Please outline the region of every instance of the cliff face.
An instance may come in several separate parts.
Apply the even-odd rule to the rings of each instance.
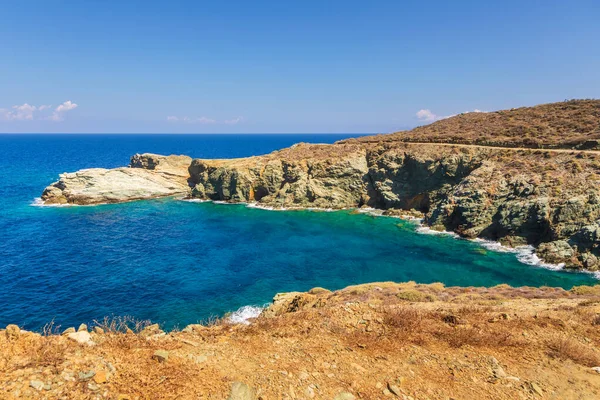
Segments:
[[[480,237],[499,241],[512,246],[531,244],[539,247],[539,255],[549,262],[560,263],[576,268],[598,269],[600,227],[597,222],[600,217],[600,155],[592,152],[502,149],[462,146],[447,146],[399,143],[383,145],[301,145],[265,156],[234,160],[194,160],[190,167],[193,197],[215,200],[250,202],[255,201],[265,206],[338,208],[367,206],[388,210],[415,210],[425,213],[424,222],[435,229],[453,231],[467,238]]]
[[[600,152],[579,150],[582,143],[593,137],[600,124],[597,111],[598,101],[560,103],[533,108],[529,114],[526,109],[496,112],[497,116],[454,117],[440,125],[444,127],[464,124],[463,118],[475,118],[479,123],[465,127],[469,133],[483,128],[485,138],[499,129],[500,121],[517,119],[521,125],[545,127],[543,140],[552,141],[552,147],[565,147],[574,140],[576,149],[540,149],[488,147],[469,144],[429,143],[412,143],[399,134],[346,140],[332,145],[299,144],[264,156],[225,160],[205,160],[179,156],[135,155],[129,168],[84,170],[73,174],[63,174],[58,182],[48,187],[41,198],[48,203],[90,204],[183,194],[196,198],[235,202],[257,202],[263,206],[294,208],[299,207],[335,208],[368,207],[389,210],[391,214],[411,210],[423,213],[424,222],[435,229],[453,231],[467,238],[488,238],[513,246],[529,244],[536,246],[539,256],[550,263],[564,263],[570,268],[600,269]],[[513,137],[518,131],[512,122],[506,124],[506,137]],[[580,117],[580,122],[561,121],[557,116]]]
[[[214,200],[247,202],[256,201],[266,205],[280,207],[311,207],[334,208],[354,207],[366,204],[368,187],[368,170],[365,147],[350,145],[335,146],[298,144],[293,147],[265,156],[233,160],[194,160],[189,169],[192,186],[192,196]]]

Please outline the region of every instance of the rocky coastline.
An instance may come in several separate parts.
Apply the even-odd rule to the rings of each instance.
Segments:
[[[328,145],[301,143],[267,155],[236,159],[192,159],[186,156],[134,155],[128,168],[107,169],[89,169],[61,175],[59,180],[45,189],[42,198],[45,204],[102,204],[178,195],[196,199],[232,202],[255,202],[259,205],[280,208],[329,208],[333,209],[370,207],[382,210],[391,215],[411,212],[423,215],[423,223],[435,230],[452,231],[466,238],[481,238],[500,242],[507,246],[533,245],[538,257],[547,263],[562,264],[567,268],[597,271],[600,267],[600,152],[580,149],[580,145],[597,136],[598,131],[577,132],[570,136],[561,131],[562,140],[573,148],[558,149],[502,147],[446,143],[413,143],[412,130],[406,133],[407,141],[397,134],[351,139]],[[570,119],[579,108],[592,110],[591,119],[597,118],[600,101],[580,101],[554,104],[555,114],[564,109]],[[504,119],[511,120],[511,112],[523,119],[529,109],[499,111]],[[441,134],[436,124],[449,124],[458,116],[430,125],[437,136]],[[559,147],[557,136],[546,134],[549,147]],[[542,118],[535,107],[530,109],[531,118]],[[558,116],[551,120],[556,124],[569,125]],[[479,122],[477,128],[485,132],[486,127]],[[587,118],[585,127],[593,126]],[[473,129],[462,123],[462,129]],[[515,131],[514,124],[506,128]]]

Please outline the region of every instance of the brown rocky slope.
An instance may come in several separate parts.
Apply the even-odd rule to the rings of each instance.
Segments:
[[[351,287],[335,292],[316,288],[307,293],[278,294],[272,305],[250,325],[232,325],[226,319],[188,326],[181,331],[163,333],[158,326],[122,320],[103,321],[89,331],[87,326],[41,336],[12,326],[0,331],[0,398],[91,399],[331,399],[340,400],[363,399],[600,399],[600,335],[600,287],[576,287],[569,291],[558,288],[513,288],[503,285],[492,288],[445,288],[442,284],[420,285],[409,283],[376,283]]]
[[[345,140],[332,145],[299,144],[267,155],[231,160],[192,160],[189,170],[190,197],[235,202],[252,202],[271,207],[309,207],[332,208],[369,207],[387,210],[388,214],[400,214],[406,211],[422,213],[424,223],[436,229],[454,231],[467,238],[483,237],[513,246],[529,244],[537,247],[537,254],[549,263],[563,263],[568,267],[598,271],[600,264],[600,151],[578,149],[589,146],[600,129],[600,100],[581,100],[489,113],[474,113],[457,116],[405,133]],[[77,181],[66,176],[46,189],[42,198],[48,203],[94,204],[103,197],[91,195],[98,186],[111,193],[110,203],[118,198],[110,183],[83,170]],[[519,131],[536,127],[539,145],[555,149],[524,148]],[[135,155],[146,162],[132,162],[131,174],[148,174],[147,161],[161,157],[164,161],[177,156]],[[143,197],[158,197],[151,193],[141,196],[144,182],[134,196],[123,196],[122,201]],[[443,143],[410,143],[417,137],[421,142],[438,141]],[[476,143],[510,146],[506,147],[481,146]]]

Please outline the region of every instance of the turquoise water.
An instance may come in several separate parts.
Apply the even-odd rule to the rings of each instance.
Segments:
[[[51,320],[65,327],[113,315],[129,315],[162,323],[168,328],[185,325],[249,305],[263,305],[277,292],[309,289],[315,286],[337,289],[352,284],[377,281],[443,282],[448,285],[485,286],[507,283],[516,286],[560,286],[565,288],[597,282],[591,275],[554,271],[520,263],[515,254],[490,251],[479,244],[442,235],[417,234],[413,222],[350,212],[271,211],[236,205],[189,202],[167,199],[87,207],[33,207],[32,202],[59,173],[94,166],[113,167],[127,164],[129,156],[135,152],[182,153],[198,157],[237,157],[264,153],[301,141],[333,142],[343,137],[338,135],[301,135],[191,136],[187,135],[141,136],[128,135],[118,136],[22,136],[0,135],[0,166],[3,183],[0,189],[0,326],[15,323],[30,329],[37,329]]]

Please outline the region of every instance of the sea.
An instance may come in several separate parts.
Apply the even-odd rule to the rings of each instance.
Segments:
[[[0,142],[0,328],[12,322],[26,329],[37,330],[50,323],[63,328],[115,317],[128,317],[160,323],[167,330],[228,315],[233,321],[242,323],[253,316],[279,292],[305,291],[317,286],[333,290],[360,283],[386,281],[441,282],[449,286],[492,286],[505,283],[514,286],[550,286],[568,289],[575,285],[596,284],[594,275],[564,271],[555,266],[541,264],[527,247],[512,252],[491,242],[462,240],[451,234],[436,234],[419,226],[418,222],[377,215],[372,212],[305,210],[267,210],[252,205],[186,201],[172,198],[109,205],[54,207],[40,206],[39,197],[46,186],[57,180],[59,174],[92,167],[112,168],[127,165],[131,155],[137,153],[182,154],[202,158],[228,158],[265,154],[298,142],[329,143],[355,135],[329,134],[165,135],[67,134],[1,134]]]

